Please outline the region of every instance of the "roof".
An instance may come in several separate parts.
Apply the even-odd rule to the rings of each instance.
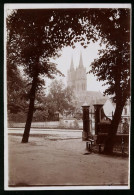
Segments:
[[[105,96],[99,91],[87,91],[86,94],[88,96],[92,96],[102,98],[106,98],[106,96]]]
[[[96,104],[104,104],[109,98],[106,96],[102,96],[104,95],[100,92],[94,91],[87,91],[85,95],[84,93],[81,97],[78,98],[77,103],[77,108],[80,108],[85,102],[86,100],[86,105],[89,105],[91,109],[92,107],[93,109],[93,105]]]

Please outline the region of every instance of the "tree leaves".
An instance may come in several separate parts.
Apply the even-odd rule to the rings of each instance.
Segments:
[[[54,80],[51,84],[49,90],[49,94],[48,94],[46,103],[48,103],[48,107],[47,108],[51,110],[52,110],[53,113],[57,111],[59,111],[62,115],[64,110],[74,110],[73,101],[74,97],[73,90],[71,88],[67,87],[65,87],[62,81]]]
[[[8,36],[7,47],[8,53],[7,57],[10,64],[18,66],[24,66],[24,70],[30,80],[37,71],[39,76],[46,76],[53,79],[55,74],[61,74],[61,72],[57,70],[56,66],[48,61],[52,57],[58,57],[58,53],[61,48],[67,46],[71,46],[75,49],[75,43],[79,41],[85,49],[91,41],[95,42],[99,39],[101,40],[100,44],[106,44],[106,49],[99,51],[100,57],[93,62],[91,72],[97,76],[99,81],[105,81],[109,86],[105,93],[108,94],[114,94],[116,100],[119,95],[123,98],[128,98],[130,93],[130,22],[130,9],[72,9],[74,10],[66,9],[55,10],[57,9],[24,10],[15,10],[14,13],[7,18],[7,24]],[[39,79],[37,84],[41,83],[41,79]],[[118,62],[114,62],[116,58]]]

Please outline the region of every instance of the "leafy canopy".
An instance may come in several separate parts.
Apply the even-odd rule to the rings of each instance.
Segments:
[[[118,102],[119,101],[124,104],[126,101],[130,96],[130,10],[128,9],[109,9],[99,12],[101,13],[98,18],[96,16],[96,22],[99,29],[99,34],[102,38],[102,43],[106,42],[106,49],[99,52],[100,55],[98,59],[95,59],[93,63],[91,64],[92,68],[90,72],[97,76],[99,81],[100,80],[105,81],[104,85],[108,85],[108,87],[105,92],[105,94],[112,95],[113,97],[114,102]],[[101,21],[104,20],[103,22]]]
[[[28,75],[29,80],[37,74],[38,78],[37,82],[41,84],[41,75],[53,78],[54,74],[61,73],[57,70],[55,65],[50,62],[50,57],[58,57],[61,48],[69,45],[74,46],[75,42],[80,41],[84,48],[89,44],[91,40],[94,41],[101,39],[101,44],[106,43],[106,49],[100,51],[100,57],[93,62],[91,72],[97,76],[99,80],[103,80],[109,86],[105,92],[106,94],[113,95],[115,103],[117,101],[117,97],[123,101],[126,101],[130,95],[130,9],[58,9],[60,10],[52,9],[47,9],[39,10],[15,10],[13,14],[8,17],[7,22],[8,35],[7,48],[9,52],[7,57],[10,58],[10,63],[18,66],[23,65],[25,73]]]

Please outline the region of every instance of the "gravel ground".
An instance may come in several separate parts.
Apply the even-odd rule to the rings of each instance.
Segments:
[[[53,139],[50,135],[48,136],[43,135],[39,136],[30,136],[29,143],[23,144],[21,142],[21,135],[8,135],[9,166],[8,175],[9,186],[73,186],[128,186],[128,158],[116,157],[111,157],[99,154],[91,153],[92,154],[87,153],[86,148],[86,143],[79,138],[67,139],[60,139],[60,137]]]

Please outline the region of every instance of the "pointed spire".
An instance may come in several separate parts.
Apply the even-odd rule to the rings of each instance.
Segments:
[[[72,56],[71,61],[70,70],[74,70],[73,58]]]
[[[80,51],[80,56],[79,67],[83,67],[83,63],[82,54]]]

